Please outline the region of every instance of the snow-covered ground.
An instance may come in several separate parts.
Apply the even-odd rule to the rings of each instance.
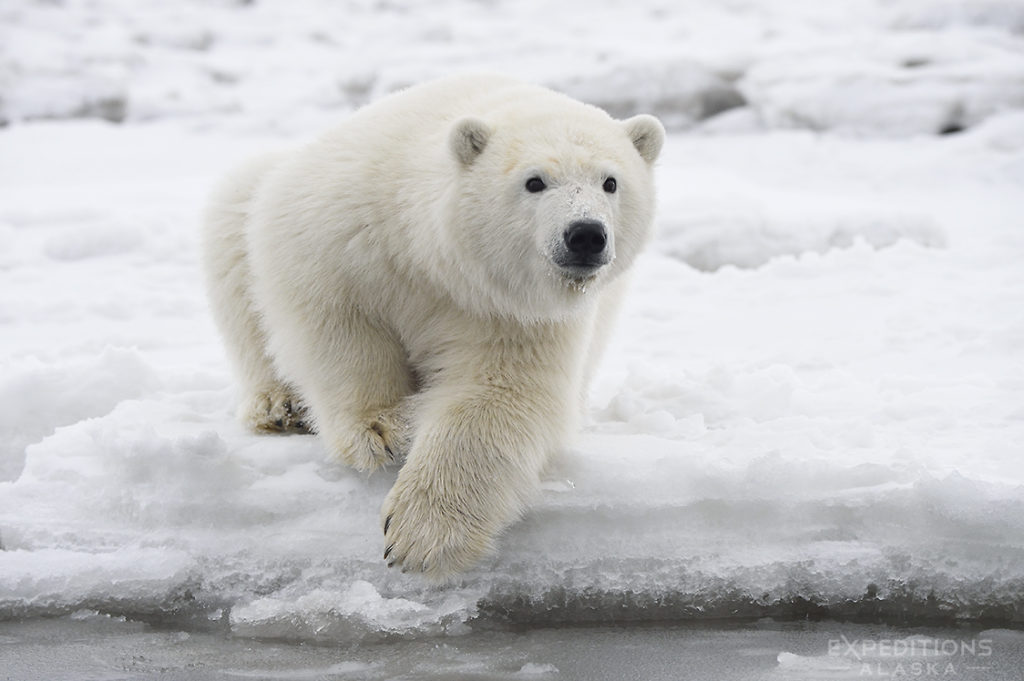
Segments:
[[[133,0],[9,1],[0,11],[0,258],[0,618],[97,611],[229,628],[236,635],[303,641],[355,641],[461,633],[490,617],[542,623],[714,617],[830,615],[871,619],[1024,621],[1024,2],[1009,0],[533,2],[140,2]],[[638,267],[633,292],[593,391],[589,422],[525,519],[504,536],[497,555],[442,588],[385,568],[376,512],[396,473],[365,477],[329,460],[316,438],[255,436],[235,423],[231,376],[209,315],[197,266],[198,216],[209,185],[232,163],[255,152],[302,142],[361,103],[417,80],[465,69],[496,69],[562,89],[623,116],[642,110],[661,115],[672,132],[659,168],[659,238]]]

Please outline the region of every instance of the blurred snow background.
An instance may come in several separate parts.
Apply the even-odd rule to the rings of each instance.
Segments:
[[[0,460],[0,618],[95,611],[228,627],[236,634],[310,641],[460,633],[480,618],[570,622],[656,618],[831,615],[871,619],[1024,621],[1024,7],[1020,0],[728,0],[509,2],[279,1],[6,0],[0,7]],[[659,167],[659,238],[638,268],[633,294],[593,391],[590,421],[526,518],[505,535],[498,554],[444,589],[384,569],[376,514],[395,472],[366,478],[329,461],[315,438],[251,436],[234,422],[231,378],[208,313],[197,264],[198,215],[209,185],[234,162],[259,151],[301,143],[367,101],[426,78],[480,68],[501,71],[560,89],[621,116],[643,111],[659,114],[672,133]]]

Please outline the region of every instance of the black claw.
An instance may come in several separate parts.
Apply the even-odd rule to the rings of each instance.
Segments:
[[[387,560],[392,551],[394,547],[394,543],[392,543],[386,548],[383,556],[384,560]]]
[[[392,561],[387,563],[387,567],[390,568],[394,567],[394,566],[396,563],[396,561]]]
[[[385,445],[384,449],[392,461],[396,460],[395,456],[393,452],[390,448],[389,446]]]
[[[384,526],[384,534],[388,534],[387,533],[389,529],[393,514],[389,515],[388,515],[385,521]]]

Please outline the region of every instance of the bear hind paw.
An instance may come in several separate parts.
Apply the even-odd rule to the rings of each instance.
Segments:
[[[280,433],[312,433],[306,409],[289,389],[282,387],[276,387],[269,390],[258,392],[249,399],[243,411],[243,419],[248,426],[257,432]]]

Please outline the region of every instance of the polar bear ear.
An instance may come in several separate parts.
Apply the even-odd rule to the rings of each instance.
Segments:
[[[451,131],[449,138],[449,144],[457,160],[464,166],[470,166],[484,149],[491,135],[491,128],[481,120],[473,117],[467,117],[457,121]]]
[[[627,119],[621,122],[633,144],[643,159],[650,164],[658,158],[664,142],[665,130],[658,119],[651,115],[643,114]]]

